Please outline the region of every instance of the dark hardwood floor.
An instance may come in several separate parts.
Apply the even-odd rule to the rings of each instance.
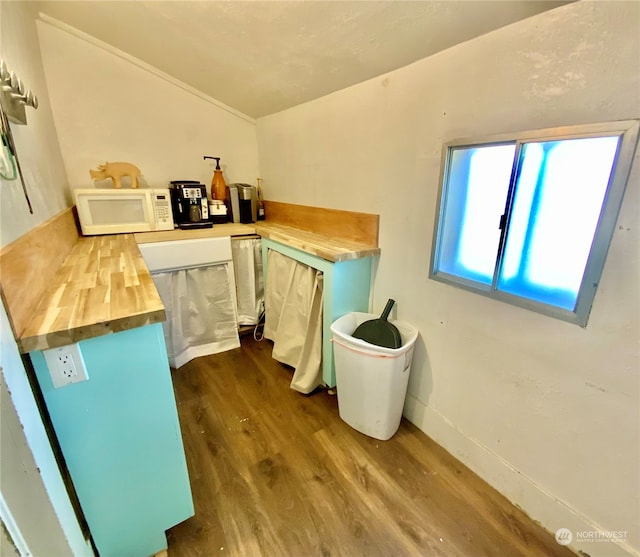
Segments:
[[[244,337],[241,348],[213,356],[199,358],[172,372],[196,511],[195,516],[168,531],[169,557],[308,557],[377,557],[432,556],[455,557],[575,556],[476,475],[404,419],[396,436],[385,442],[365,437],[339,419],[336,397],[322,390],[307,397],[289,389],[291,370],[271,359],[271,343]]]

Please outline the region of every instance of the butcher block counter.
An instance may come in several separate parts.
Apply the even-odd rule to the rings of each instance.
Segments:
[[[200,230],[180,230],[86,237],[78,237],[70,208],[21,239],[1,251],[2,261],[15,272],[5,273],[2,279],[3,294],[11,309],[12,325],[22,353],[62,346],[90,338],[164,321],[166,316],[164,308],[137,244],[219,236],[243,236],[255,234],[332,263],[376,256],[381,252],[377,245],[378,216],[267,202],[268,220],[253,224],[223,224]],[[61,252],[69,254],[59,261],[47,258]]]
[[[142,257],[133,234],[80,237],[69,254],[53,277],[35,313],[18,340],[23,353],[71,344],[81,340],[164,321],[166,317],[164,307]]]
[[[342,261],[380,255],[380,248],[345,239],[332,237],[280,224],[264,221],[255,225],[255,232],[263,238],[269,239],[332,262]]]
[[[255,223],[255,230],[261,237],[295,249],[330,262],[346,261],[380,255],[380,248],[378,247],[379,215],[269,201],[264,201],[267,220]]]
[[[139,243],[156,242],[196,238],[250,235],[256,233],[253,225],[228,223],[200,230],[183,230],[83,237],[79,237],[48,283],[36,308],[30,315],[18,339],[19,347],[23,353],[62,346],[106,334],[162,322],[166,319],[164,308],[146,265],[138,248]]]

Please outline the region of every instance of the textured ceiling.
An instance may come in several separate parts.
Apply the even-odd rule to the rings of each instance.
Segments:
[[[462,42],[568,2],[547,0],[407,1],[402,0],[372,1],[131,1],[50,1],[40,3],[40,11],[147,63],[239,111],[255,118],[291,107],[406,65]]]

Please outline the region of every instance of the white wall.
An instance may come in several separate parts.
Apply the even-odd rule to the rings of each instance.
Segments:
[[[577,531],[628,531],[620,545],[609,542],[574,544],[593,557],[639,553],[639,352],[639,170],[637,157],[590,319],[585,329],[429,280],[428,273],[443,141],[457,138],[566,125],[640,117],[639,3],[633,2],[577,2],[512,25],[375,79],[258,121],[260,163],[267,199],[380,214],[381,257],[375,285],[374,310],[380,312],[388,296],[398,300],[398,318],[415,324],[420,330],[405,412],[409,419],[553,532],[562,526]]]
[[[31,552],[35,557],[56,555],[93,555],[91,547],[83,538],[39,414],[3,305],[0,309],[0,330],[1,406],[0,433],[2,450],[0,465],[0,493]],[[17,149],[35,214],[29,214],[19,181],[2,181],[0,185],[1,226],[1,246],[5,245],[68,206],[66,175],[57,141],[40,54],[35,22],[34,4],[29,2],[0,2],[1,51],[3,60],[39,98],[38,110],[27,108],[28,126],[12,125]]]
[[[4,246],[70,205],[67,189],[67,179],[58,144],[38,43],[38,39],[34,19],[37,13],[32,2],[1,2],[0,6],[1,26],[0,42],[2,57],[9,69],[19,76],[27,88],[32,90],[39,100],[39,109],[26,108],[28,125],[11,125],[28,192],[34,209],[34,214],[30,215],[19,180],[9,181],[0,178],[0,245]]]
[[[171,180],[186,179],[202,181],[209,190],[214,168],[212,161],[203,161],[203,155],[220,156],[226,183],[239,182],[256,183],[258,167],[255,121],[238,113],[166,76],[153,68],[63,24],[48,19],[38,23],[41,46],[59,139],[71,187],[93,186],[88,170],[106,161],[128,161],[139,167],[148,185],[155,187],[166,187]]]
[[[40,478],[35,461],[24,434],[11,397],[6,385],[3,369],[0,373],[0,453],[2,457],[0,471],[1,497],[10,507],[10,511],[13,521],[7,521],[11,530],[14,523],[18,528],[23,539],[17,545],[26,546],[32,555],[45,557],[52,555],[63,555],[71,553],[70,546],[61,531],[60,525],[48,497],[44,484]]]

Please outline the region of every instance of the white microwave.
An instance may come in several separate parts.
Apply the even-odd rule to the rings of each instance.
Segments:
[[[73,190],[74,198],[83,235],[111,234],[165,230],[174,230],[174,225],[171,204],[170,193],[168,189],[113,189],[81,188]]]

